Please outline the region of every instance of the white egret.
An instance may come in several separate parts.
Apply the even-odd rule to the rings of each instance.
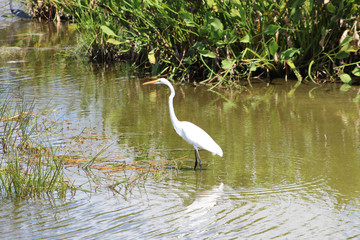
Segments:
[[[199,159],[200,171],[202,167],[200,156],[198,150],[202,149],[206,150],[210,152],[214,155],[216,154],[222,157],[223,155],[223,151],[215,141],[203,130],[201,128],[190,122],[184,121],[179,121],[176,116],[174,110],[173,103],[173,99],[175,95],[175,91],[173,87],[169,81],[165,78],[161,78],[156,80],[150,81],[143,83],[143,85],[152,84],[163,84],[167,85],[170,89],[171,93],[169,97],[169,111],[171,120],[174,128],[178,135],[179,135],[187,142],[193,145],[195,154],[195,163],[194,170],[196,169],[197,163]]]

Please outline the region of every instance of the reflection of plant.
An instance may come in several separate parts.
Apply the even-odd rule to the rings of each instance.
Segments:
[[[197,1],[144,1],[134,0],[106,1],[80,1],[52,2],[59,16],[66,15],[77,16],[80,30],[87,43],[87,48],[93,58],[99,60],[130,59],[138,66],[149,66],[154,75],[166,72],[183,79],[194,77],[205,78],[210,81],[214,79],[220,82],[225,82],[236,77],[248,78],[252,76],[273,73],[278,74],[290,70],[300,82],[305,76],[312,81],[317,81],[321,78],[337,74],[344,83],[360,75],[355,64],[360,62],[358,52],[360,43],[359,36],[359,22],[360,8],[356,1],[350,0],[317,1],[311,0],[275,1],[270,0],[262,1],[215,0]]]
[[[137,163],[133,164],[127,164],[124,162],[120,165],[113,169],[107,169],[110,170],[110,174],[107,175],[112,177],[112,183],[107,186],[113,191],[120,194],[125,194],[130,192],[135,187],[143,186],[149,179],[155,181],[164,179],[177,174],[177,163],[175,162],[163,161],[155,164],[153,161],[146,161],[141,164]],[[174,163],[175,168],[171,168]],[[170,166],[170,169],[165,168]],[[113,171],[116,169],[116,173]]]

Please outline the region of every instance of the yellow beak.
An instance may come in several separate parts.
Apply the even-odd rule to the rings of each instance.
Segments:
[[[154,81],[149,81],[142,84],[142,85],[153,84],[159,82],[159,80],[152,80]]]

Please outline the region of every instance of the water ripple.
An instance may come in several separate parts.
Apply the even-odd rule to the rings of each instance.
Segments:
[[[81,237],[91,239],[103,238],[110,239],[116,236],[127,239],[148,238],[165,239],[180,238],[213,239],[224,238],[228,239],[235,238],[260,239],[275,238],[303,239],[308,238],[350,238],[360,236],[360,227],[357,220],[360,214],[356,207],[357,201],[338,209],[336,200],[326,187],[326,181],[322,179],[316,179],[311,182],[279,186],[271,189],[261,188],[234,188],[223,183],[197,190],[188,190],[184,191],[181,185],[171,184],[163,184],[151,185],[145,190],[134,191],[132,198],[127,200],[110,193],[101,193],[91,196],[81,193],[66,201],[58,200],[54,202],[38,201],[30,202],[26,201],[15,204],[10,201],[0,207],[0,228],[1,238],[16,239],[46,237],[54,239],[64,239]]]

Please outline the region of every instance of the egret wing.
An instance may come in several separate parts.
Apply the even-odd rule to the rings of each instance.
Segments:
[[[183,139],[194,146],[211,152],[220,156],[224,155],[223,154],[222,150],[210,136],[202,129],[194,124],[190,122],[184,121],[179,122],[181,123],[178,133]]]

